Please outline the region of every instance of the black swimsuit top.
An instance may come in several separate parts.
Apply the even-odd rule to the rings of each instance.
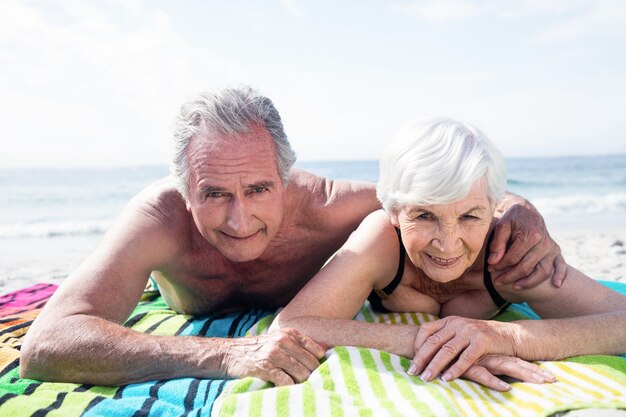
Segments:
[[[400,230],[396,227],[396,231],[400,245],[400,254],[399,265],[396,274],[390,283],[386,287],[381,290],[374,289],[370,294],[368,299],[372,307],[376,310],[382,312],[391,312],[382,305],[382,300],[387,299],[397,287],[402,279],[404,268],[404,262],[406,250],[401,239],[401,235]],[[490,296],[495,304],[498,308],[498,313],[504,311],[510,304],[498,293],[493,284],[487,262],[489,255],[489,247],[494,233],[490,233],[485,250],[484,271],[483,278],[485,286]]]

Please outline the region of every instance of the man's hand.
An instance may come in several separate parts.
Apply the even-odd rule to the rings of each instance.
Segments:
[[[415,355],[409,373],[415,375],[420,374],[421,380],[428,381],[443,373],[442,379],[449,381],[461,376],[500,391],[509,389],[493,374],[505,374],[529,382],[541,383],[554,381],[554,376],[547,371],[529,363],[512,357],[517,355],[516,343],[519,339],[516,324],[449,316],[439,320],[423,324],[419,329],[414,343]]]
[[[490,254],[488,261],[491,270],[505,271],[495,279],[495,283],[514,283],[514,289],[533,288],[547,279],[552,278],[552,284],[556,287],[560,287],[565,277],[567,266],[561,254],[560,248],[552,239],[548,233],[543,218],[529,202],[523,205],[514,204],[503,214],[495,227],[494,236],[490,246]]]
[[[305,381],[309,377],[311,372],[319,366],[319,360],[324,357],[325,350],[321,345],[294,329],[287,328],[274,331],[268,334],[257,336],[231,339],[232,343],[228,348],[222,361],[225,374],[233,378],[239,378],[247,376],[253,376],[273,383],[277,385],[289,385]]]

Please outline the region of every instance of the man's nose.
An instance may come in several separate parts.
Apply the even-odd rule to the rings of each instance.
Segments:
[[[249,231],[252,217],[249,212],[249,208],[246,203],[239,198],[233,198],[230,204],[227,221],[228,227],[240,237],[245,237]]]

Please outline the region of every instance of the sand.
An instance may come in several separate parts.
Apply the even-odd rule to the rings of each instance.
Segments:
[[[626,229],[621,230],[596,232],[574,232],[570,231],[553,233],[554,238],[560,246],[567,263],[595,279],[601,280],[626,282]]]

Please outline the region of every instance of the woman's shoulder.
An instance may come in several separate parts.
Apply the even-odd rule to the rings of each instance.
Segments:
[[[384,210],[379,209],[366,216],[355,232],[370,237],[368,239],[382,244],[388,241],[393,241],[398,242],[397,232],[395,227],[392,223],[388,214]]]
[[[380,285],[379,280],[392,279],[397,269],[400,258],[400,246],[399,239],[396,233],[395,228],[384,211],[378,210],[368,215],[351,235],[342,250],[346,250],[360,257],[362,264],[367,266],[372,275],[376,276],[375,282]]]

